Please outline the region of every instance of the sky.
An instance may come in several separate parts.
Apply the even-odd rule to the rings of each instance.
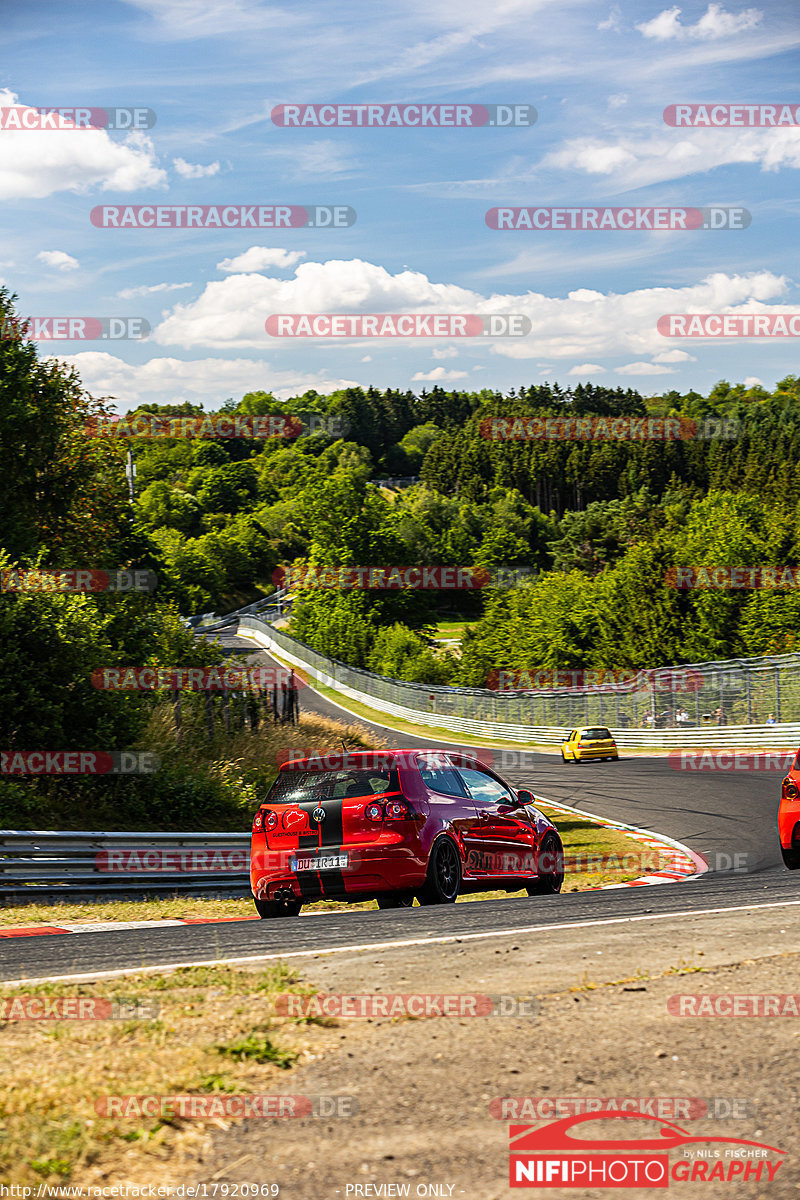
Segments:
[[[260,388],[280,398],[350,386],[507,390],[547,381],[632,387],[646,395],[693,389],[705,393],[720,379],[770,387],[800,367],[797,338],[671,338],[658,332],[658,318],[667,313],[800,313],[793,237],[799,214],[800,126],[691,128],[667,125],[663,110],[672,104],[790,104],[800,122],[800,11],[793,0],[758,3],[605,3],[569,0],[414,0],[384,10],[371,3],[223,0],[30,0],[24,5],[3,4],[0,108],[129,108],[153,110],[156,123],[133,131],[90,128],[34,129],[0,127],[0,281],[17,295],[21,317],[134,317],[149,322],[148,338],[40,341],[40,350],[75,365],[87,389],[123,412],[143,402],[202,404],[207,410]],[[275,337],[264,326],[271,314],[525,314],[531,331],[518,337]],[[113,228],[91,223],[93,208],[137,205],[350,206],[356,221],[338,228]],[[277,104],[533,105],[534,124],[434,127],[280,126],[270,116],[276,105]],[[489,208],[706,208],[744,208],[751,217],[746,229],[493,229],[485,221]]]

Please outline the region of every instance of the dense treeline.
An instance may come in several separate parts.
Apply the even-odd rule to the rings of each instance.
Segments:
[[[232,607],[269,592],[277,565],[465,565],[526,568],[539,577],[517,588],[476,593],[305,590],[299,593],[292,614],[293,633],[326,654],[384,674],[426,682],[483,685],[491,670],[556,666],[639,666],[792,649],[797,625],[793,592],[677,592],[664,581],[673,565],[793,564],[800,561],[797,526],[800,381],[790,375],[772,391],[721,382],[706,397],[692,391],[645,398],[631,389],[545,384],[509,392],[411,392],[347,389],[325,397],[312,392],[281,404],[268,392],[251,393],[221,411],[245,414],[301,414],[313,430],[295,439],[137,442],[138,468],[137,532],[157,553],[170,588],[187,610]],[[729,435],[663,440],[494,440],[492,419],[587,417],[704,421]],[[435,621],[444,614],[463,615],[472,623],[461,658],[441,653],[433,639]],[[370,479],[418,475],[420,483],[398,493],[376,487]],[[148,410],[174,414],[202,409],[151,405]]]

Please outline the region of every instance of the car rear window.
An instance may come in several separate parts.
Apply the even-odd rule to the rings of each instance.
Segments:
[[[611,739],[610,731],[604,727],[591,727],[583,730],[581,736],[583,740],[594,740]]]
[[[366,797],[387,792],[400,790],[397,769],[375,769],[367,767],[362,769],[319,771],[290,770],[280,772],[265,801],[273,803],[300,803],[304,801]]]

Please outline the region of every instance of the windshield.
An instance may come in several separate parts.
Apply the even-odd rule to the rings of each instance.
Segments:
[[[582,730],[581,736],[582,740],[594,740],[611,739],[610,731],[604,727],[593,727]]]

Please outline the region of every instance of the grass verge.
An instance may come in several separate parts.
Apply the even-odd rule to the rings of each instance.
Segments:
[[[120,1101],[110,1108],[117,1115],[103,1116],[104,1097],[265,1095],[291,1095],[290,1068],[315,1056],[333,1038],[332,1023],[275,1015],[275,997],[286,992],[309,994],[296,975],[282,965],[269,969],[185,968],[160,977],[129,977],[100,984],[57,984],[0,989],[0,1003],[21,996],[102,998],[124,1004],[119,1018],[72,1020],[0,1020],[4,1052],[0,1066],[0,1182],[31,1186],[71,1182],[83,1185],[136,1180],[166,1184],[180,1183],[185,1149],[208,1143],[211,1129],[231,1124],[236,1118],[213,1116],[196,1119],[168,1110],[156,1116],[120,1115],[127,1110]]]

